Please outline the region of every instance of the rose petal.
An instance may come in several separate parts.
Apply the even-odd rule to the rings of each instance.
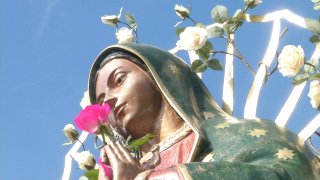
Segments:
[[[79,129],[86,131],[90,133],[97,133],[98,130],[100,125],[100,121],[97,116],[92,115],[89,115],[85,116],[78,116],[75,120],[74,119],[75,123]]]
[[[99,113],[100,109],[101,111],[102,106],[97,104],[93,105],[91,105],[86,107],[83,111],[86,112],[94,113],[95,114]]]
[[[98,161],[100,166],[101,166],[104,171],[105,175],[106,176],[110,178],[111,180],[113,177],[113,172],[111,166],[108,165],[102,162],[102,158],[100,157]]]
[[[90,133],[94,133],[96,134],[101,124],[99,117],[99,114],[102,108],[102,106],[100,105],[91,105],[89,106],[88,106],[83,110],[81,112],[75,119],[75,123],[79,129],[86,131]]]
[[[108,119],[108,114],[109,116],[110,110],[111,108],[109,104],[105,103],[107,104],[103,105],[101,109],[100,108],[99,117],[101,123],[106,123]]]

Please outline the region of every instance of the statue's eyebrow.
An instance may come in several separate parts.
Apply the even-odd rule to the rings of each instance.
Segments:
[[[117,70],[123,66],[120,66],[118,67],[113,70],[112,71],[108,76],[107,83],[107,87],[110,87],[111,83],[111,79],[114,75]],[[105,92],[104,92],[100,93],[100,94],[96,96],[96,100],[98,103],[102,103],[100,101],[104,99],[105,95]],[[97,73],[97,76],[99,73],[101,77],[100,69]]]
[[[113,83],[112,79],[114,79],[114,74],[115,76],[116,71],[118,71],[118,70],[123,68],[123,66],[120,66],[118,67],[113,70],[112,71],[109,75],[107,81],[107,86],[110,87],[112,86],[112,81]]]

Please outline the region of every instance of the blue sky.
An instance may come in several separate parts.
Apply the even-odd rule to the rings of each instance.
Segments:
[[[66,140],[62,132],[64,125],[72,122],[81,109],[79,104],[87,85],[87,80],[90,67],[93,60],[104,47],[117,43],[114,35],[115,29],[101,23],[100,16],[107,14],[118,14],[120,8],[124,7],[123,12],[132,12],[138,21],[139,41],[146,44],[151,44],[167,50],[172,49],[178,39],[173,26],[179,19],[173,10],[175,4],[182,4],[188,7],[189,1],[161,1],[151,0],[129,1],[94,0],[90,1],[78,0],[0,0],[0,51],[1,69],[0,81],[1,85],[0,104],[1,127],[0,134],[1,145],[0,152],[0,169],[1,179],[61,179],[64,162],[64,156],[70,147],[61,147]],[[259,24],[253,24],[245,23],[236,35],[236,45],[242,53],[255,69],[262,58],[266,49],[271,30],[271,23]],[[282,77],[278,71],[268,81],[262,93],[257,116],[274,120],[292,88],[290,79]],[[298,0],[266,0],[262,5],[248,12],[254,14],[262,14],[273,11],[287,8],[301,16],[317,19],[320,14],[312,9],[313,3],[309,0],[302,1]],[[201,1],[191,1],[192,7],[191,15],[195,20],[208,24],[212,22],[210,12],[213,7],[218,4],[227,6],[231,15],[242,6],[243,0],[226,0],[214,1],[205,0]],[[242,63],[236,61],[235,65],[236,83],[235,117],[243,117],[243,107],[245,98],[253,78]],[[286,44],[302,45],[308,58],[311,55],[315,46],[307,41],[311,35],[309,31],[293,26],[283,20],[282,27],[289,28],[280,44],[281,49]],[[309,88],[308,85],[292,118],[287,127],[295,132],[299,132],[304,125],[318,113],[310,104],[307,95]],[[215,97],[221,105],[221,97],[223,73],[209,71],[204,74],[204,80]],[[225,43],[220,40],[212,40],[216,50],[225,50]],[[77,179],[82,172],[74,165],[71,179]],[[93,146],[91,136],[86,143],[88,147]],[[178,52],[179,56],[186,58],[186,52]],[[224,63],[224,58],[220,55],[220,60]],[[184,26],[191,25],[187,22]]]

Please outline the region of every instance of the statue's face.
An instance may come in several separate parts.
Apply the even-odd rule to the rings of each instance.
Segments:
[[[101,105],[105,102],[109,103],[114,110],[117,124],[121,124],[134,138],[139,138],[152,131],[158,118],[162,105],[162,97],[160,92],[148,74],[133,62],[121,58],[117,58],[112,60],[102,67],[99,72],[96,83],[96,90],[97,100]]]

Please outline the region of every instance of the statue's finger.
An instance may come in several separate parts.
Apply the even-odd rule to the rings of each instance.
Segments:
[[[116,144],[119,149],[127,160],[131,163],[136,164],[136,163],[135,159],[131,156],[130,152],[121,144],[118,142],[116,142]]]
[[[120,160],[121,162],[121,160],[117,154],[115,152],[113,148],[109,145],[106,146],[106,151],[107,157],[109,160],[112,167],[117,167],[119,163]]]
[[[106,153],[106,148],[105,150],[106,147],[107,146],[103,147],[100,151],[100,153],[101,161],[106,164],[110,164],[108,157]]]
[[[121,150],[119,148],[114,142],[110,142],[109,145],[110,147],[117,156],[118,158],[119,159],[123,161],[127,159],[126,158],[123,154]]]

